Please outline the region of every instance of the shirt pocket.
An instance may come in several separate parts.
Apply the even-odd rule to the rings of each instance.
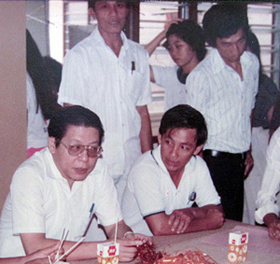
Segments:
[[[141,93],[144,81],[144,74],[141,73],[134,70],[129,70],[126,75],[125,82],[123,86],[124,90],[125,93],[128,94],[128,98],[130,101],[134,106],[138,104],[137,103],[141,95]]]

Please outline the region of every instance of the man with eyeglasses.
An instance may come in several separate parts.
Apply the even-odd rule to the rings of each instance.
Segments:
[[[93,216],[97,217],[110,241],[114,238],[116,223],[118,222],[118,239],[120,246],[120,260],[129,261],[133,259],[136,253],[136,245],[143,243],[134,239],[149,239],[140,235],[133,234],[128,226],[124,223],[117,199],[117,195],[112,178],[108,175],[106,167],[100,157],[102,150],[101,145],[104,133],[101,121],[96,114],[81,106],[71,106],[60,109],[51,120],[48,128],[49,136],[49,144],[47,148],[37,153],[21,165],[14,174],[9,194],[5,203],[0,222],[0,257],[24,256],[54,244],[61,236],[63,230],[69,230],[63,247],[65,252],[86,233],[87,228]],[[66,260],[91,259],[97,257],[97,242],[83,242]],[[93,241],[92,236],[87,236],[88,241]]]

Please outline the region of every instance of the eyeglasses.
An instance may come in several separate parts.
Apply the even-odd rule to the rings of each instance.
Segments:
[[[99,157],[101,153],[103,150],[101,146],[96,147],[92,146],[76,145],[72,145],[68,146],[61,141],[60,142],[64,147],[68,149],[68,153],[72,156],[81,156],[85,149],[87,151],[87,155],[91,158]]]

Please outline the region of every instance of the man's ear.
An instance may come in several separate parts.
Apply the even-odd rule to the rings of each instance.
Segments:
[[[204,144],[201,145],[196,147],[195,151],[194,151],[193,155],[198,155],[201,151],[203,148]]]
[[[90,7],[88,11],[90,16],[91,16],[95,19],[96,19],[96,15],[92,7]]]
[[[56,149],[56,145],[55,138],[53,137],[49,137],[48,140],[48,147],[50,151],[50,153],[54,154]]]
[[[159,134],[157,136],[159,146],[161,143],[161,134]]]

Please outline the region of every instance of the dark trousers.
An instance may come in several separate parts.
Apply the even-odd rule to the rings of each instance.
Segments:
[[[205,150],[203,153],[204,160],[205,160],[208,166],[212,179],[217,191],[221,198],[221,201],[225,215],[225,218],[233,220],[242,221],[243,212],[244,190],[244,175],[245,167],[244,163],[245,159],[244,154],[235,154],[219,152],[216,156],[213,156],[209,150]]]

